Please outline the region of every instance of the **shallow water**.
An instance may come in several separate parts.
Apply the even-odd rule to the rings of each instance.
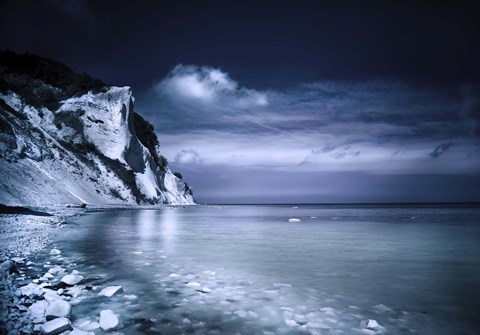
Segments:
[[[480,330],[480,208],[419,208],[368,206],[225,206],[196,206],[185,208],[170,207],[156,210],[123,210],[92,213],[77,219],[54,244],[70,257],[92,285],[123,285],[125,293],[111,298],[90,298],[73,308],[73,319],[89,315],[98,315],[100,309],[110,308],[121,315],[125,323],[124,333],[210,334],[361,334],[361,320],[374,318],[383,328],[376,329],[375,333],[394,334],[478,334]],[[301,222],[288,222],[288,218],[300,218]]]

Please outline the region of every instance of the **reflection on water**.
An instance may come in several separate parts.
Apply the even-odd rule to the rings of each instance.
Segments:
[[[398,334],[477,334],[480,326],[478,319],[480,292],[480,211],[476,209],[380,208],[305,206],[295,209],[288,206],[230,206],[217,208],[197,206],[189,208],[168,208],[156,210],[118,211],[94,213],[78,219],[78,229],[71,229],[62,242],[65,253],[75,255],[79,267],[101,286],[119,284],[124,286],[125,294],[104,302],[98,307],[98,300],[73,310],[77,317],[96,308],[111,308],[125,317],[125,333],[257,334],[346,334],[361,333],[361,321],[368,318],[377,320],[382,327],[371,330],[375,333]],[[302,218],[301,223],[288,223],[290,217]]]

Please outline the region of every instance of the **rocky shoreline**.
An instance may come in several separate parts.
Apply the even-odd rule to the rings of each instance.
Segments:
[[[54,235],[67,225],[69,217],[80,215],[84,211],[77,209],[56,211],[53,216],[45,216],[17,214],[2,214],[0,218],[1,239],[0,260],[0,334],[37,334],[94,335],[96,331],[109,331],[117,329],[122,325],[121,317],[110,309],[101,310],[99,314],[90,318],[86,317],[76,319],[73,323],[70,319],[71,313],[86,297],[102,297],[109,298],[123,291],[121,286],[100,286],[95,284],[95,278],[86,278],[76,269],[76,265],[57,248],[45,250]],[[40,254],[44,254],[42,261],[37,259]]]

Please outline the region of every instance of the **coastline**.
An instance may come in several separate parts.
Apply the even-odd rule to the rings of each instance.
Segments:
[[[30,208],[2,206],[0,217],[0,334],[57,334],[57,331],[49,332],[42,331],[40,327],[48,321],[57,319],[46,316],[47,309],[56,300],[67,301],[71,307],[82,302],[84,294],[91,293],[98,295],[102,288],[112,288],[108,286],[85,285],[85,279],[69,258],[54,246],[50,251],[47,247],[53,242],[54,236],[60,233],[62,229],[67,229],[71,220],[75,217],[101,211],[153,209],[158,209],[164,207],[185,207],[189,205],[119,206],[83,206],[72,204],[71,205]],[[83,318],[72,323],[67,317],[68,324],[64,329],[78,335],[92,335],[94,330],[101,328],[105,330],[117,329],[108,326],[100,327],[100,317],[92,315],[90,319]],[[72,275],[83,279],[71,286],[62,281],[66,275]],[[121,324],[121,318],[117,315],[107,314],[107,320],[118,318],[118,328]],[[48,255],[48,259],[39,262],[37,259],[40,254]]]
[[[84,214],[85,210],[81,208],[63,207],[58,206],[31,210],[21,207],[5,207],[0,215],[0,295],[1,314],[0,327],[0,334],[32,334],[40,327],[36,327],[32,315],[32,307],[36,301],[44,301],[47,285],[40,285],[48,282],[45,277],[41,284],[38,278],[43,270],[48,271],[43,264],[38,264],[35,259],[36,255],[44,251],[52,240],[53,236],[68,226],[68,222],[72,217]]]

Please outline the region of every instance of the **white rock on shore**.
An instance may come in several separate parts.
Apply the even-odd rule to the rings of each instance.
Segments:
[[[69,274],[62,277],[61,282],[71,286],[75,285],[81,282],[84,278],[83,276],[76,274],[71,273],[73,274]]]
[[[50,255],[60,255],[61,253],[61,251],[55,248],[50,251]]]
[[[101,290],[98,294],[100,296],[111,297],[116,294],[119,293],[123,292],[123,287],[121,286],[108,286]]]
[[[27,312],[32,320],[37,319],[42,319],[45,317],[45,313],[49,305],[47,301],[42,300],[34,303],[30,306],[28,308]]]
[[[45,314],[46,319],[49,320],[63,317],[67,317],[70,315],[71,311],[71,306],[69,302],[62,300],[55,300],[50,303],[50,304]]]
[[[112,310],[107,309],[109,310],[102,310],[100,313],[100,327],[105,331],[114,330],[120,328],[122,324],[120,316],[112,311]]]
[[[380,329],[382,328],[376,320],[372,319],[362,320],[360,326],[367,329],[374,330]]]
[[[99,322],[93,321],[89,318],[83,318],[75,321],[73,325],[76,328],[78,328],[85,331],[94,331],[100,328]]]
[[[66,318],[58,318],[47,322],[40,326],[40,331],[45,335],[56,335],[68,330],[72,330],[73,329],[71,325],[69,320]]]

